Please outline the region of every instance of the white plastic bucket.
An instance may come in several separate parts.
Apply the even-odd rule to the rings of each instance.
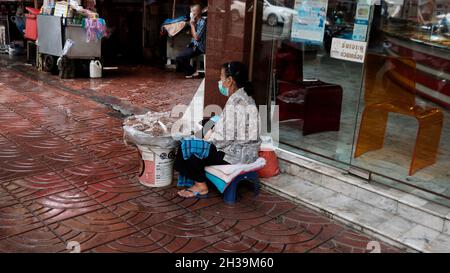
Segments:
[[[163,187],[168,186],[172,183],[173,177],[173,167],[175,159],[175,149],[171,148],[161,148],[157,146],[144,146],[138,145],[138,148],[141,154],[144,164],[142,173],[139,177],[140,183],[146,186],[151,187]]]

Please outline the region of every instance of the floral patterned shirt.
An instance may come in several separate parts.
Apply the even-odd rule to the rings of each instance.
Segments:
[[[238,164],[242,163],[247,164],[255,162],[258,158],[258,153],[260,148],[261,142],[259,134],[259,119],[258,110],[254,100],[241,88],[230,96],[219,119],[216,124],[210,137],[209,141],[217,147],[217,150],[225,153],[224,160],[231,164]]]

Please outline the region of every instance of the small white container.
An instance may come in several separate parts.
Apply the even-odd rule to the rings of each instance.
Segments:
[[[101,78],[102,76],[102,65],[100,61],[96,60],[92,60],[90,63],[90,78]]]

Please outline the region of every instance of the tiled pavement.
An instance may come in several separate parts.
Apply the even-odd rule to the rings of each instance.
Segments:
[[[112,110],[95,102],[23,76],[17,73],[0,68],[0,252],[65,252],[67,243],[74,241],[79,242],[83,252],[365,252],[367,243],[373,239],[334,222],[315,212],[263,191],[257,198],[245,186],[240,190],[238,204],[231,206],[223,203],[219,194],[213,192],[211,198],[199,200],[177,198],[175,186],[153,189],[139,185],[136,176],[140,169],[139,156],[134,148],[125,146],[122,141],[121,120],[115,117]],[[381,252],[399,252],[395,248],[382,244]]]
[[[8,66],[10,69],[1,72],[8,74],[17,71],[43,83],[58,87],[67,91],[93,99],[112,106],[126,114],[130,113],[138,113],[145,112],[149,110],[156,111],[170,111],[173,105],[179,104],[188,105],[190,102],[202,80],[200,79],[194,79],[186,80],[181,73],[167,72],[157,68],[146,66],[122,66],[117,70],[104,70],[104,78],[94,79],[77,78],[73,79],[61,79],[56,75],[39,72],[14,59],[7,59],[0,55],[0,65]]]

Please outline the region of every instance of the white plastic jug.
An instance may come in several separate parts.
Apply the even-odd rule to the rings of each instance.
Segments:
[[[102,76],[102,64],[97,60],[92,60],[90,63],[90,77],[93,78],[101,78]]]

